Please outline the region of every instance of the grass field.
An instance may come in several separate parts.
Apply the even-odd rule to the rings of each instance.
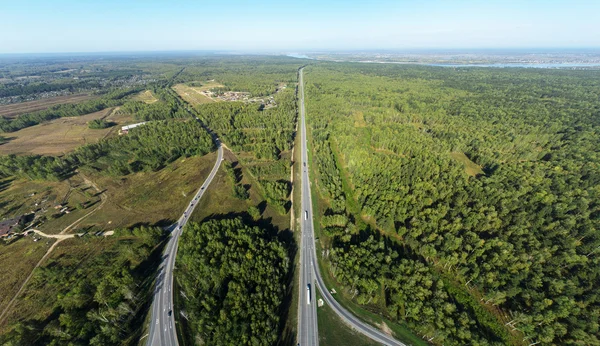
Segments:
[[[132,97],[132,100],[141,101],[150,104],[157,102],[158,100],[150,90],[146,90],[139,93]]]
[[[157,172],[142,172],[118,178],[85,173],[106,194],[106,201],[102,208],[84,220],[73,232],[78,232],[85,229],[92,228],[96,230],[107,230],[122,227],[128,227],[138,224],[159,225],[168,225],[179,217],[193,196],[196,190],[200,187],[212,168],[216,159],[216,151],[205,156],[180,159]]]
[[[6,135],[8,142],[4,144],[0,145],[0,155],[19,154],[60,155],[67,153],[84,144],[96,142],[101,139],[113,135],[117,135],[119,125],[134,121],[131,116],[119,114],[112,108],[77,117],[65,117],[22,129]],[[118,125],[105,129],[90,129],[87,124],[90,120],[105,119],[108,121],[114,122]]]
[[[0,306],[0,312],[4,309],[30,273],[39,260],[40,260],[54,241],[53,239],[43,239],[34,243],[32,235],[14,240],[8,244],[3,241],[0,241],[0,276]]]
[[[470,176],[475,176],[480,174],[484,174],[484,173],[480,166],[475,163],[468,158],[464,153],[460,152],[451,152],[450,155],[453,159],[457,160],[465,166],[465,172]]]
[[[319,344],[323,346],[353,345],[354,346],[375,346],[380,344],[352,329],[343,322],[327,304],[317,308],[318,331],[319,335]],[[321,299],[321,295],[318,293],[316,297],[317,299]]]
[[[221,87],[224,85],[214,82],[207,82],[199,87],[191,87],[187,85],[183,84],[178,84],[172,87],[177,93],[182,98],[187,102],[194,106],[205,103],[217,102],[211,98],[204,95],[201,92],[217,87]]]
[[[0,116],[3,116],[7,118],[13,118],[21,114],[43,110],[47,109],[53,106],[61,104],[69,104],[76,103],[92,99],[95,96],[84,94],[61,96],[37,100],[19,103],[4,105],[0,105]]]

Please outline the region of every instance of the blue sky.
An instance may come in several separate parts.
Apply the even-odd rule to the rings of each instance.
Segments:
[[[235,50],[254,51],[263,50],[286,51],[321,50],[446,48],[523,48],[600,47],[600,0],[540,1],[536,0],[440,1],[431,0],[417,1],[369,1],[337,0],[279,1],[199,0],[194,1],[68,0],[0,0],[0,53],[73,52],[182,50]]]

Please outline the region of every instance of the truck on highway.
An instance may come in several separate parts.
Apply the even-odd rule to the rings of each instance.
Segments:
[[[305,209],[305,219],[306,221],[308,217],[308,213]]]
[[[310,292],[310,284],[307,284],[307,304],[310,305],[310,299],[311,301],[310,297],[311,293]]]

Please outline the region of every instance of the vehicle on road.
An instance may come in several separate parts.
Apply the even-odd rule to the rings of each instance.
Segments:
[[[305,220],[309,219],[308,218],[308,213],[305,209]]]
[[[307,286],[307,304],[310,305],[311,298],[310,285],[309,283]]]

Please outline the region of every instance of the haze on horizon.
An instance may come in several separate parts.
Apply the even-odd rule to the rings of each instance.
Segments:
[[[332,0],[286,3],[270,0],[252,4],[248,1],[234,0],[223,3],[216,1],[124,1],[108,0],[94,3],[70,0],[17,2],[1,0],[0,5],[0,53],[35,53],[190,50],[244,50],[248,51],[386,49],[510,48],[600,48],[600,20],[600,1],[586,0],[558,1],[435,1],[374,0],[369,2]]]

